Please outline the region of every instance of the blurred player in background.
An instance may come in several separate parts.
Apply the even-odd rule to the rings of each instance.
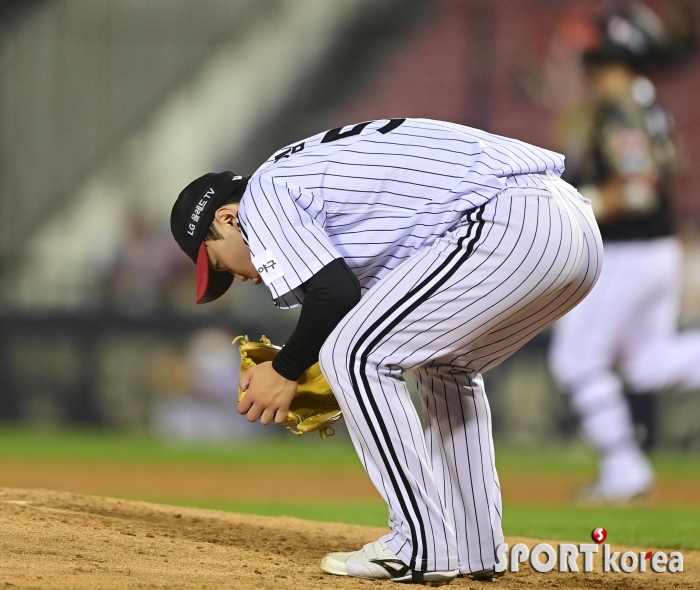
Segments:
[[[682,252],[674,232],[671,204],[676,158],[670,115],[656,102],[654,84],[641,74],[652,64],[669,60],[672,44],[661,20],[648,8],[635,2],[613,8],[600,22],[598,41],[582,55],[585,68],[584,106],[570,117],[566,135],[568,179],[591,201],[605,245],[605,258],[601,278],[589,297],[555,326],[550,358],[551,369],[560,386],[570,394],[572,405],[580,418],[584,435],[600,455],[599,476],[595,484],[580,491],[579,499],[586,501],[625,501],[648,491],[653,484],[653,471],[635,435],[632,414],[625,397],[625,387],[643,413],[653,414],[654,393],[673,385],[700,387],[700,332],[676,333],[680,297]],[[648,443],[654,433],[647,430]]]

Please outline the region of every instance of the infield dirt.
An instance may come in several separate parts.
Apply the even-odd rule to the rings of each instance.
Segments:
[[[338,469],[309,466],[274,466],[166,465],[151,463],[140,465],[134,463],[22,460],[3,459],[0,463],[0,480],[4,487],[61,490],[77,493],[148,499],[188,500],[196,504],[198,500],[234,502],[332,502],[383,501],[360,466]],[[578,485],[588,481],[579,472],[499,471],[505,503],[527,500],[530,505],[568,505]],[[660,475],[657,479],[653,496],[645,504],[652,506],[687,506],[700,507],[700,477]]]
[[[339,524],[311,522],[297,519],[251,516],[57,492],[0,488],[0,588],[114,589],[165,588],[310,588],[345,588],[396,587],[390,582],[373,582],[325,575],[317,568],[321,557],[328,551],[353,550],[383,534],[385,529]],[[645,589],[696,588],[700,586],[700,552],[684,551],[685,572],[676,574],[602,574],[598,563],[593,574],[536,573],[524,566],[520,573],[507,574],[494,588],[574,588]],[[458,578],[449,587],[460,588],[483,588],[484,584]],[[539,541],[509,538],[510,543],[523,541],[531,545]]]

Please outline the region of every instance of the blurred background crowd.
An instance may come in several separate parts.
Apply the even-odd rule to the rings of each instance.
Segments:
[[[194,305],[194,268],[169,235],[168,218],[174,198],[191,179],[207,172],[229,169],[247,175],[279,147],[324,130],[365,120],[398,117],[425,117],[465,124],[565,153],[572,175],[580,158],[588,85],[580,55],[595,42],[595,19],[610,9],[610,3],[594,0],[167,0],[0,0],[0,417],[2,421],[44,425],[87,424],[152,431],[182,439],[216,439],[279,434],[282,430],[250,425],[235,412],[239,358],[231,341],[236,334],[265,335],[282,344],[295,325],[296,312],[276,310],[267,291],[236,283],[230,293],[213,304]],[[672,115],[674,159],[672,211],[684,248],[681,327],[700,326],[700,59],[692,58],[693,32],[700,24],[700,6],[696,1],[645,0],[662,20],[678,54],[649,68],[646,91]],[[497,439],[526,444],[566,440],[577,435],[576,417],[551,377],[546,359],[550,336],[544,334],[486,377]],[[641,428],[654,429],[654,445],[700,450],[700,394],[673,388]]]

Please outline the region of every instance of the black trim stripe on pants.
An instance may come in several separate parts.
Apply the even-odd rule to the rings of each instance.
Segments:
[[[358,371],[366,396],[379,423],[383,436],[387,439],[389,434],[374,400],[366,376],[367,353],[404,318],[437,290],[471,255],[481,235],[484,223],[483,219],[484,205],[476,209],[476,221],[472,222],[470,217],[472,212],[468,214],[467,219],[476,226],[475,234],[467,245],[466,251],[462,250],[463,243],[469,234],[459,239],[457,248],[448,256],[447,260],[417,287],[400,300],[374,324],[360,338],[350,354],[350,367],[357,366],[357,357],[360,353],[360,361]],[[403,500],[402,490],[396,478],[397,471],[406,495],[416,515],[420,538],[420,545],[425,552],[426,542],[425,528],[414,496],[402,470],[394,468],[398,461],[393,448],[389,447],[392,461],[385,455],[379,436],[372,425],[354,370],[351,375],[353,388],[376,443],[379,449],[395,490],[396,495],[400,500],[403,511],[408,512]],[[425,557],[418,558],[418,537],[413,523],[409,521],[413,538],[413,552],[409,566],[413,569],[422,569],[426,561]],[[401,312],[389,324],[379,331],[372,342],[363,347],[364,342],[387,320],[397,311]],[[425,287],[429,287],[426,292],[420,293]],[[461,251],[462,255],[453,263]]]
[[[503,541],[500,490],[493,457],[490,413],[479,372],[502,361],[582,299],[596,281],[603,252],[590,209],[575,191],[552,190],[552,196],[530,195],[526,191],[497,198],[465,215],[464,222],[392,271],[363,297],[327,340],[321,352],[321,365],[346,416],[349,432],[369,476],[390,507],[392,532],[383,539],[406,564],[417,570],[461,569],[462,574],[494,566],[496,546]],[[417,378],[427,420],[424,433],[401,376],[411,371]]]

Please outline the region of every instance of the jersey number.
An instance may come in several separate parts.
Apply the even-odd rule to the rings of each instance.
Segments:
[[[326,133],[320,143],[326,143],[360,134],[366,126],[375,121],[367,121],[356,125],[346,132],[342,132],[342,127],[330,130]],[[304,150],[304,142],[286,149],[274,156],[274,162],[277,163],[284,158],[288,158],[292,155]],[[400,126],[406,119],[402,118],[399,119],[390,119],[388,123],[376,131],[386,134]]]
[[[374,122],[375,121],[367,121],[356,125],[346,132],[342,132],[342,127],[329,130],[324,136],[320,143],[326,143],[353,136],[358,135],[363,131],[366,126]],[[379,132],[383,134],[387,134],[401,125],[406,120],[404,117],[399,119],[390,119],[388,123],[377,130]]]
[[[292,154],[298,153],[304,149],[304,142],[303,142],[294,146],[286,149],[281,152],[275,156],[274,161],[276,164],[280,159],[289,157]]]

